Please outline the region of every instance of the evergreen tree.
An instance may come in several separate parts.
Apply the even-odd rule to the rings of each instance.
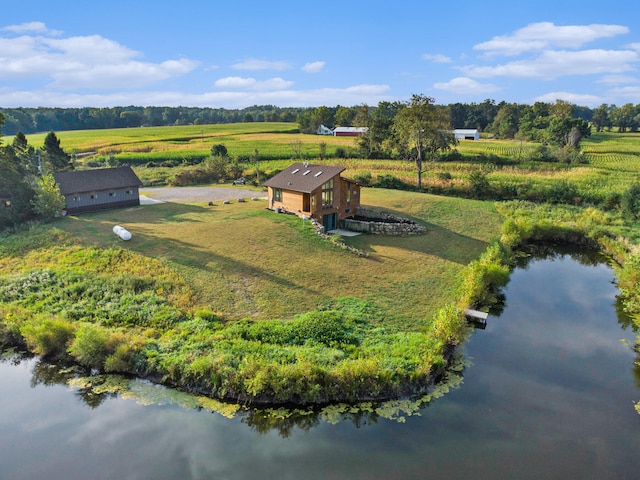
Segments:
[[[57,137],[54,132],[50,132],[45,138],[43,149],[43,156],[45,160],[50,168],[51,172],[66,171],[73,170],[74,167],[71,161],[71,157],[60,147],[60,141]]]

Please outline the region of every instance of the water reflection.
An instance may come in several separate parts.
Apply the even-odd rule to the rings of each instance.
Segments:
[[[533,261],[531,256],[516,270],[504,292],[506,300],[502,316],[489,316],[487,328],[474,334],[463,350],[470,363],[460,364],[461,371],[426,398],[380,404],[337,405],[309,412],[283,409],[252,410],[161,388],[148,382],[118,377],[89,377],[70,371],[55,373],[32,358],[12,366],[10,359],[0,365],[0,445],[3,480],[29,478],[156,479],[355,478],[434,479],[471,478],[566,479],[637,478],[640,419],[633,406],[640,398],[640,370],[637,352],[633,351],[635,335],[628,320],[616,316],[617,293],[609,267],[574,253]]]
[[[25,363],[31,366],[30,388],[41,386],[48,387],[57,385],[71,387],[74,395],[92,410],[100,406],[108,399],[120,397],[134,400],[141,405],[174,405],[184,409],[203,410],[217,413],[228,418],[238,417],[244,425],[259,434],[267,434],[275,431],[283,438],[289,438],[294,430],[308,431],[322,423],[334,424],[348,422],[357,428],[374,425],[381,419],[392,420],[402,423],[408,417],[416,414],[434,400],[441,397],[451,389],[459,387],[462,383],[463,357],[460,353],[452,359],[451,368],[433,388],[431,393],[417,398],[378,402],[365,402],[357,404],[337,404],[311,408],[288,407],[268,408],[256,408],[218,401],[207,397],[196,396],[139,379],[125,377],[120,375],[90,375],[89,371],[75,365],[53,364],[24,352],[4,356],[0,361],[18,365]]]

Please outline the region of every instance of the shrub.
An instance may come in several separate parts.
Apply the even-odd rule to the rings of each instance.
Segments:
[[[69,353],[80,363],[93,369],[103,370],[105,361],[110,352],[107,346],[109,335],[105,329],[96,325],[85,324],[78,328],[76,332],[75,338],[69,347]]]
[[[637,219],[640,213],[640,184],[634,184],[621,195],[620,200],[620,208],[625,219],[633,221]]]
[[[33,352],[44,357],[51,356],[59,356],[66,352],[69,341],[73,338],[74,332],[74,327],[69,323],[61,319],[47,319],[40,322],[39,319],[34,319],[33,323],[30,323],[21,327],[20,332],[24,339],[29,349]]]
[[[372,176],[370,172],[366,171],[367,172],[361,172],[353,176],[353,180],[357,183],[363,186],[369,186],[371,183]]]
[[[488,198],[492,194],[492,189],[486,173],[482,171],[476,170],[471,173],[469,179],[471,187],[471,191],[473,198],[480,199]]]
[[[335,151],[335,157],[338,158],[347,158],[347,153],[345,149],[341,147],[337,147]]]
[[[117,339],[112,336],[109,340],[107,346],[114,350],[112,354],[107,357],[104,363],[104,368],[105,372],[131,373],[136,372],[139,368],[138,364],[140,363],[141,351],[137,345],[132,345],[129,343],[124,343],[124,339],[120,340]],[[120,341],[123,343],[116,343]]]
[[[571,204],[576,203],[576,199],[578,198],[578,190],[575,185],[565,180],[558,180],[553,182],[546,190],[545,195],[546,200],[552,203],[567,203]]]
[[[450,151],[445,153],[441,155],[440,159],[444,162],[460,162],[465,161],[465,159],[464,155],[457,150],[452,150]]]
[[[349,327],[340,313],[335,311],[312,311],[298,317],[294,324],[292,329],[296,336],[299,344],[303,344],[308,341],[320,343],[329,346],[336,346],[345,344],[356,345],[359,343],[357,338],[352,334]]]
[[[470,332],[470,328],[467,323],[463,313],[460,309],[453,305],[450,305],[443,308],[439,309],[433,319],[432,326],[432,332],[434,336],[444,344],[449,345],[456,345],[463,342],[468,336]]]
[[[413,186],[409,185],[393,175],[387,174],[377,176],[376,182],[373,185],[374,187],[391,189],[402,190],[414,190]]]

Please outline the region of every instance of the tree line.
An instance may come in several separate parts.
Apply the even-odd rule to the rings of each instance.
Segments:
[[[159,126],[253,122],[297,122],[302,133],[314,133],[321,124],[331,128],[338,126],[367,126],[371,115],[376,115],[378,121],[392,119],[404,102],[381,102],[376,106],[359,105],[355,106],[285,107],[279,107],[271,105],[253,106],[242,109],[226,109],[222,108],[134,106],[101,108],[86,107],[82,108],[0,108],[0,112],[5,118],[4,132],[8,135],[14,135],[20,132],[27,134],[38,132],[90,129],[123,128],[147,126]],[[439,106],[448,110],[453,128],[469,128],[492,133],[498,137],[540,140],[532,136],[532,130],[541,130],[540,124],[553,115],[555,106],[559,103],[570,107],[570,116],[590,122],[597,131],[616,129],[621,132],[637,132],[640,128],[640,105],[630,103],[620,106],[603,104],[593,109],[560,101],[555,103],[536,102],[532,105],[512,103],[487,99],[479,103],[456,103]]]
[[[487,99],[480,103],[457,103],[438,106],[447,110],[454,128],[465,129],[475,129],[490,133],[499,138],[521,138],[525,140],[544,141],[536,136],[535,131],[546,129],[551,118],[556,116],[580,119],[592,124],[597,131],[616,129],[620,132],[637,132],[640,128],[640,104],[635,105],[631,103],[620,106],[603,104],[594,109],[559,100],[554,103],[536,102],[532,105],[504,102]],[[331,128],[338,126],[370,126],[372,116],[382,126],[391,121],[407,102],[390,102],[384,101],[375,106],[362,105],[351,107],[338,106],[334,107],[323,106],[307,109],[298,115],[297,119],[302,133],[314,133],[321,124]]]
[[[39,132],[96,129],[141,127],[146,126],[160,126],[235,123],[242,122],[296,122],[298,114],[306,109],[302,108],[283,108],[269,105],[235,109],[186,107],[143,107],[135,106],[100,108],[50,108],[46,107],[32,108],[0,108],[0,112],[5,118],[4,132],[8,135],[14,135],[19,132],[27,134]]]

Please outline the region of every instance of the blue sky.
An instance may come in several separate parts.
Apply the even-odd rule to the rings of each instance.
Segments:
[[[254,105],[300,106],[376,104],[380,101],[408,100],[413,92],[432,96],[438,104],[480,102],[487,98],[523,103],[561,99],[581,105],[640,103],[640,3],[630,2],[611,4],[600,1],[467,1],[449,2],[421,0],[321,2],[281,1],[120,1],[93,2],[70,0],[59,2],[25,0],[3,10],[0,20],[0,107],[63,107],[145,105],[238,108]]]

